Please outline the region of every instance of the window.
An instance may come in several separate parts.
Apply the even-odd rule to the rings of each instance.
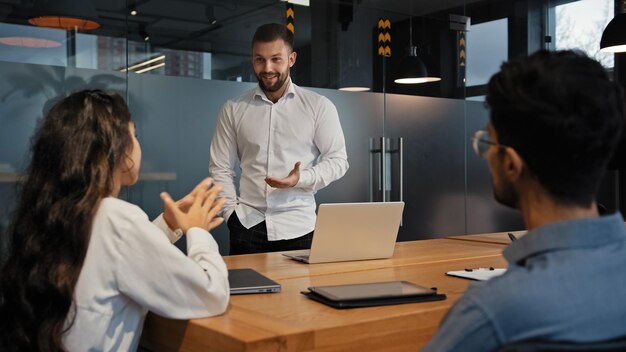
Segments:
[[[613,0],[581,0],[562,5],[556,6],[555,22],[556,50],[573,49],[583,50],[587,55],[599,61],[606,68],[611,70],[614,66],[614,54],[610,53],[604,53],[599,51],[599,44],[603,30],[613,17],[614,13]]]
[[[467,58],[466,81],[466,86],[473,86],[486,84],[491,76],[498,71],[502,62],[508,60],[508,20],[506,18],[482,23],[471,26],[471,30],[466,34],[467,42]]]

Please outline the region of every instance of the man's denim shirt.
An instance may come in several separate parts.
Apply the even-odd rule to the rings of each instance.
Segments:
[[[446,315],[437,333],[423,351],[491,351],[508,342],[531,339],[584,342],[605,340],[626,335],[626,228],[622,216],[618,213],[604,217],[558,222],[539,227],[508,246],[503,253],[509,265],[506,273],[489,281],[474,283]]]

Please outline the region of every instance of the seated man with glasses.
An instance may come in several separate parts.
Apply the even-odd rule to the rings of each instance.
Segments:
[[[615,339],[626,335],[626,227],[620,213],[599,217],[596,205],[596,194],[608,163],[615,150],[624,127],[622,89],[618,84],[610,81],[603,67],[597,62],[583,55],[569,51],[553,52],[542,51],[522,59],[508,61],[489,81],[486,100],[490,110],[490,120],[486,130],[477,131],[472,141],[475,152],[486,160],[491,173],[494,196],[502,204],[519,209],[529,233],[506,247],[503,253],[509,267],[505,274],[485,282],[474,283],[446,315],[437,333],[424,350],[429,351],[492,351],[513,341],[533,340],[584,343]]]

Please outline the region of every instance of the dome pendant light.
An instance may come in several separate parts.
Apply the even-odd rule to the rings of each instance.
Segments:
[[[417,47],[412,45],[407,48],[407,55],[402,60],[399,65],[397,77],[393,82],[400,84],[417,84],[430,82],[441,81],[441,77],[433,77],[429,76],[425,65],[417,54]]]
[[[600,50],[604,52],[611,52],[615,53],[626,52],[626,0],[621,0],[619,6],[619,13],[609,22],[602,35],[600,43]]]
[[[417,54],[417,46],[413,45],[413,41],[412,36],[413,32],[412,27],[412,1],[410,2],[411,8],[410,12],[409,41],[409,45],[406,56],[401,61],[398,67],[394,82],[400,84],[419,84],[429,82],[441,81],[441,77],[433,77],[429,76],[425,65]]]

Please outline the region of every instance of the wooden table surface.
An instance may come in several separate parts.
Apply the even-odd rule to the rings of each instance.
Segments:
[[[499,244],[507,245],[511,243],[508,233],[510,233],[519,238],[525,235],[528,232],[524,230],[525,231],[512,231],[496,233],[482,234],[469,235],[453,236],[449,236],[445,238],[449,239],[465,241],[481,242]]]
[[[142,347],[156,351],[397,351],[416,351],[431,338],[445,313],[466,289],[470,281],[445,275],[445,272],[472,267],[505,266],[505,261],[501,256],[502,244],[479,241],[467,241],[455,239],[436,239],[397,243],[393,259],[317,264],[305,264],[291,260],[277,253],[231,256],[224,258],[229,268],[253,268],[280,283],[283,290],[279,293],[232,296],[227,312],[222,316],[186,321],[169,320],[152,314],[147,317],[142,338]],[[306,298],[300,292],[311,286],[385,281],[406,280],[428,287],[437,287],[438,291],[447,295],[447,300],[439,301],[341,310],[332,308]]]

